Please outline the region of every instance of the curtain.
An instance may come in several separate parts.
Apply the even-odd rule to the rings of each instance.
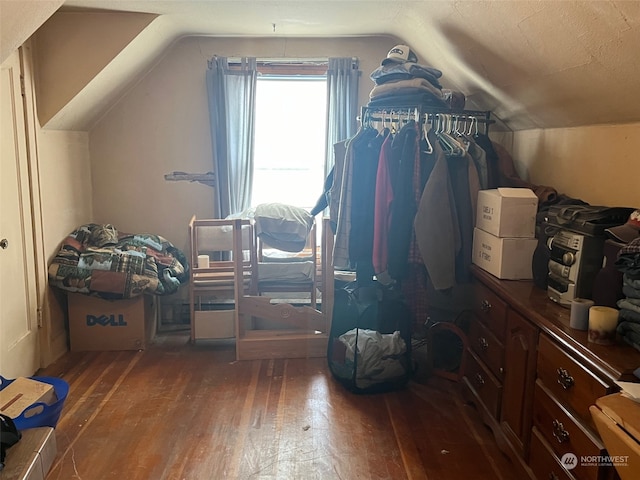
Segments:
[[[217,184],[215,189],[216,201],[215,214],[217,218],[224,218],[231,214],[238,213],[250,206],[253,171],[255,111],[255,103],[257,76],[257,63],[255,58],[246,57],[240,58],[240,65],[230,69],[227,57],[214,56],[209,62],[206,77],[210,118],[212,148]]]
[[[358,84],[360,73],[357,60],[350,57],[345,58],[329,58],[327,74],[327,111],[325,178],[329,173],[334,164],[333,154],[334,150],[333,145],[354,135],[357,129],[358,101]]]

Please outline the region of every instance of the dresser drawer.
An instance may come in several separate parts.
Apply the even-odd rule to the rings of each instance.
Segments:
[[[612,392],[613,388],[580,365],[571,357],[557,346],[546,335],[541,335],[539,340],[537,369],[538,377],[544,385],[558,400],[562,405],[567,405],[572,409],[587,423],[595,429],[589,410],[589,406],[595,403],[596,399]]]
[[[535,388],[533,421],[534,425],[547,441],[558,459],[569,453],[576,454],[578,461],[572,472],[577,478],[587,480],[596,480],[606,473],[602,470],[607,467],[580,464],[580,458],[584,456],[593,456],[606,455],[604,448],[599,439],[578,420],[574,419],[567,411],[552,398],[550,392],[543,386],[541,382],[537,380]]]
[[[504,373],[504,346],[483,323],[475,318],[471,319],[469,334],[469,344],[477,355],[487,366],[498,379],[502,381]]]
[[[477,283],[474,286],[474,297],[473,310],[475,314],[490,330],[497,337],[499,341],[504,342],[505,335],[506,321],[507,304],[502,300],[493,292],[481,284]]]
[[[544,439],[538,430],[534,427],[532,431],[530,450],[529,465],[538,480],[576,480],[574,476],[559,463],[548,443]],[[576,462],[580,461],[577,458]]]
[[[482,402],[494,418],[498,418],[498,414],[500,407],[502,388],[501,384],[482,362],[473,352],[472,350],[468,350],[468,357],[466,365],[466,371],[465,375],[469,384],[471,385]]]

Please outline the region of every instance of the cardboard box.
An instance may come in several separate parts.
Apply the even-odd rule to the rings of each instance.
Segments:
[[[524,188],[496,188],[498,189],[482,190],[478,192],[476,219],[476,227],[481,229],[498,237],[516,238],[533,238],[535,234],[535,229],[538,199],[531,189]]]
[[[501,238],[475,227],[473,242],[472,262],[500,279],[532,279],[532,258],[538,242],[536,238]]]
[[[44,403],[51,406],[57,400],[53,385],[24,377],[19,377],[0,391],[0,412],[12,418],[16,418],[28,407],[36,403]]]
[[[68,296],[68,303],[70,346],[72,351],[82,351],[91,350],[95,351],[112,350],[140,350],[146,348],[155,334],[156,320],[156,304],[155,297],[148,295],[143,295],[130,299],[110,301],[95,297],[72,293]]]

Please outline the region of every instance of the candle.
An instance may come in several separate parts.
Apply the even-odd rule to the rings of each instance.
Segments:
[[[589,322],[589,310],[594,304],[593,300],[579,298],[572,299],[570,315],[570,327],[575,329],[584,331],[588,330]]]
[[[592,306],[589,310],[589,321],[588,340],[594,343],[603,344],[610,344],[614,343],[619,311],[613,308],[604,306]]]
[[[209,256],[207,255],[198,255],[198,268],[209,268]]]

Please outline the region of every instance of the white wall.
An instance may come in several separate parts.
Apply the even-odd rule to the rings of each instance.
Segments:
[[[62,240],[78,226],[90,222],[92,218],[91,175],[89,158],[88,137],[86,132],[49,131],[40,129],[38,133],[38,156],[40,168],[40,194],[41,200],[43,241],[47,264],[58,251]],[[43,314],[46,322],[50,345],[46,352],[50,358],[43,359],[45,365],[59,357],[67,349],[67,336],[65,326],[66,304],[66,296],[57,290],[48,287],[44,294]]]
[[[208,60],[214,55],[301,58],[340,56],[354,56],[359,58],[362,72],[360,92],[361,103],[365,103],[373,83],[369,76],[396,41],[388,37],[328,39],[222,39],[210,37],[186,37],[174,44],[152,70],[125,95],[98,123],[90,133],[93,200],[95,221],[114,224],[119,230],[156,233],[163,236],[180,248],[186,249],[188,221],[193,214],[203,217],[213,216],[213,191],[211,187],[196,183],[164,181],[164,175],[174,171],[204,173],[213,169],[205,75]]]
[[[575,198],[579,198],[593,205],[623,206],[640,208],[640,162],[637,157],[640,150],[640,124],[588,126],[562,129],[530,130],[513,132],[513,156],[521,176],[536,184],[553,186],[559,192]]]

